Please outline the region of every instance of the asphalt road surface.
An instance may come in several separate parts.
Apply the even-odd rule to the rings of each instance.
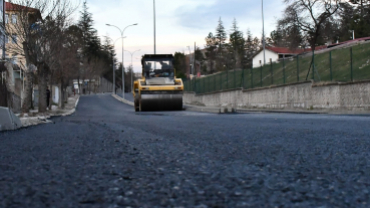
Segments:
[[[370,207],[370,117],[279,114],[244,114],[222,115],[188,112],[157,112],[135,113],[132,107],[122,104],[108,95],[81,97],[77,112],[72,116],[53,119],[54,124],[46,124],[13,132],[0,133],[0,207],[130,207],[195,207],[199,208],[212,207]]]

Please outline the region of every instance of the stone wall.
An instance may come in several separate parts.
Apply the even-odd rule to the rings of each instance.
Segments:
[[[237,90],[223,91],[214,93],[198,94],[187,92],[184,95],[184,104],[217,107],[250,108],[281,109],[335,109],[358,110],[370,110],[370,80],[366,81],[347,83],[317,83],[305,82],[279,86],[274,86],[263,88],[258,88],[250,90]]]

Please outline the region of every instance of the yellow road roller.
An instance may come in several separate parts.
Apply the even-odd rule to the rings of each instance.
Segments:
[[[142,57],[142,78],[135,81],[133,89],[134,103],[135,111],[157,111],[178,110],[182,110],[183,106],[183,102],[182,102],[184,86],[182,80],[176,78],[173,63],[174,58],[172,54],[147,54]]]

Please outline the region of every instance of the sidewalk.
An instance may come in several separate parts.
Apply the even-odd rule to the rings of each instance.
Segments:
[[[69,97],[68,99],[68,103],[65,104],[65,108],[64,109],[60,109],[56,106],[52,106],[52,109],[44,113],[38,113],[38,110],[31,110],[29,114],[28,115],[26,114],[21,117],[20,118],[23,127],[27,127],[45,123],[49,123],[53,122],[49,120],[51,117],[60,116],[66,116],[70,115],[74,113],[79,101],[80,95],[75,95],[77,96]]]

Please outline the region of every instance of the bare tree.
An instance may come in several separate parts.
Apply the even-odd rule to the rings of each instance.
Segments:
[[[320,35],[323,25],[327,19],[333,16],[337,12],[340,7],[341,0],[283,0],[288,6],[285,10],[284,15],[284,19],[285,23],[289,24],[289,23],[297,25],[303,33],[306,39],[310,45],[313,52],[315,50],[318,38]],[[306,79],[307,80],[311,68],[314,60],[312,60]]]

